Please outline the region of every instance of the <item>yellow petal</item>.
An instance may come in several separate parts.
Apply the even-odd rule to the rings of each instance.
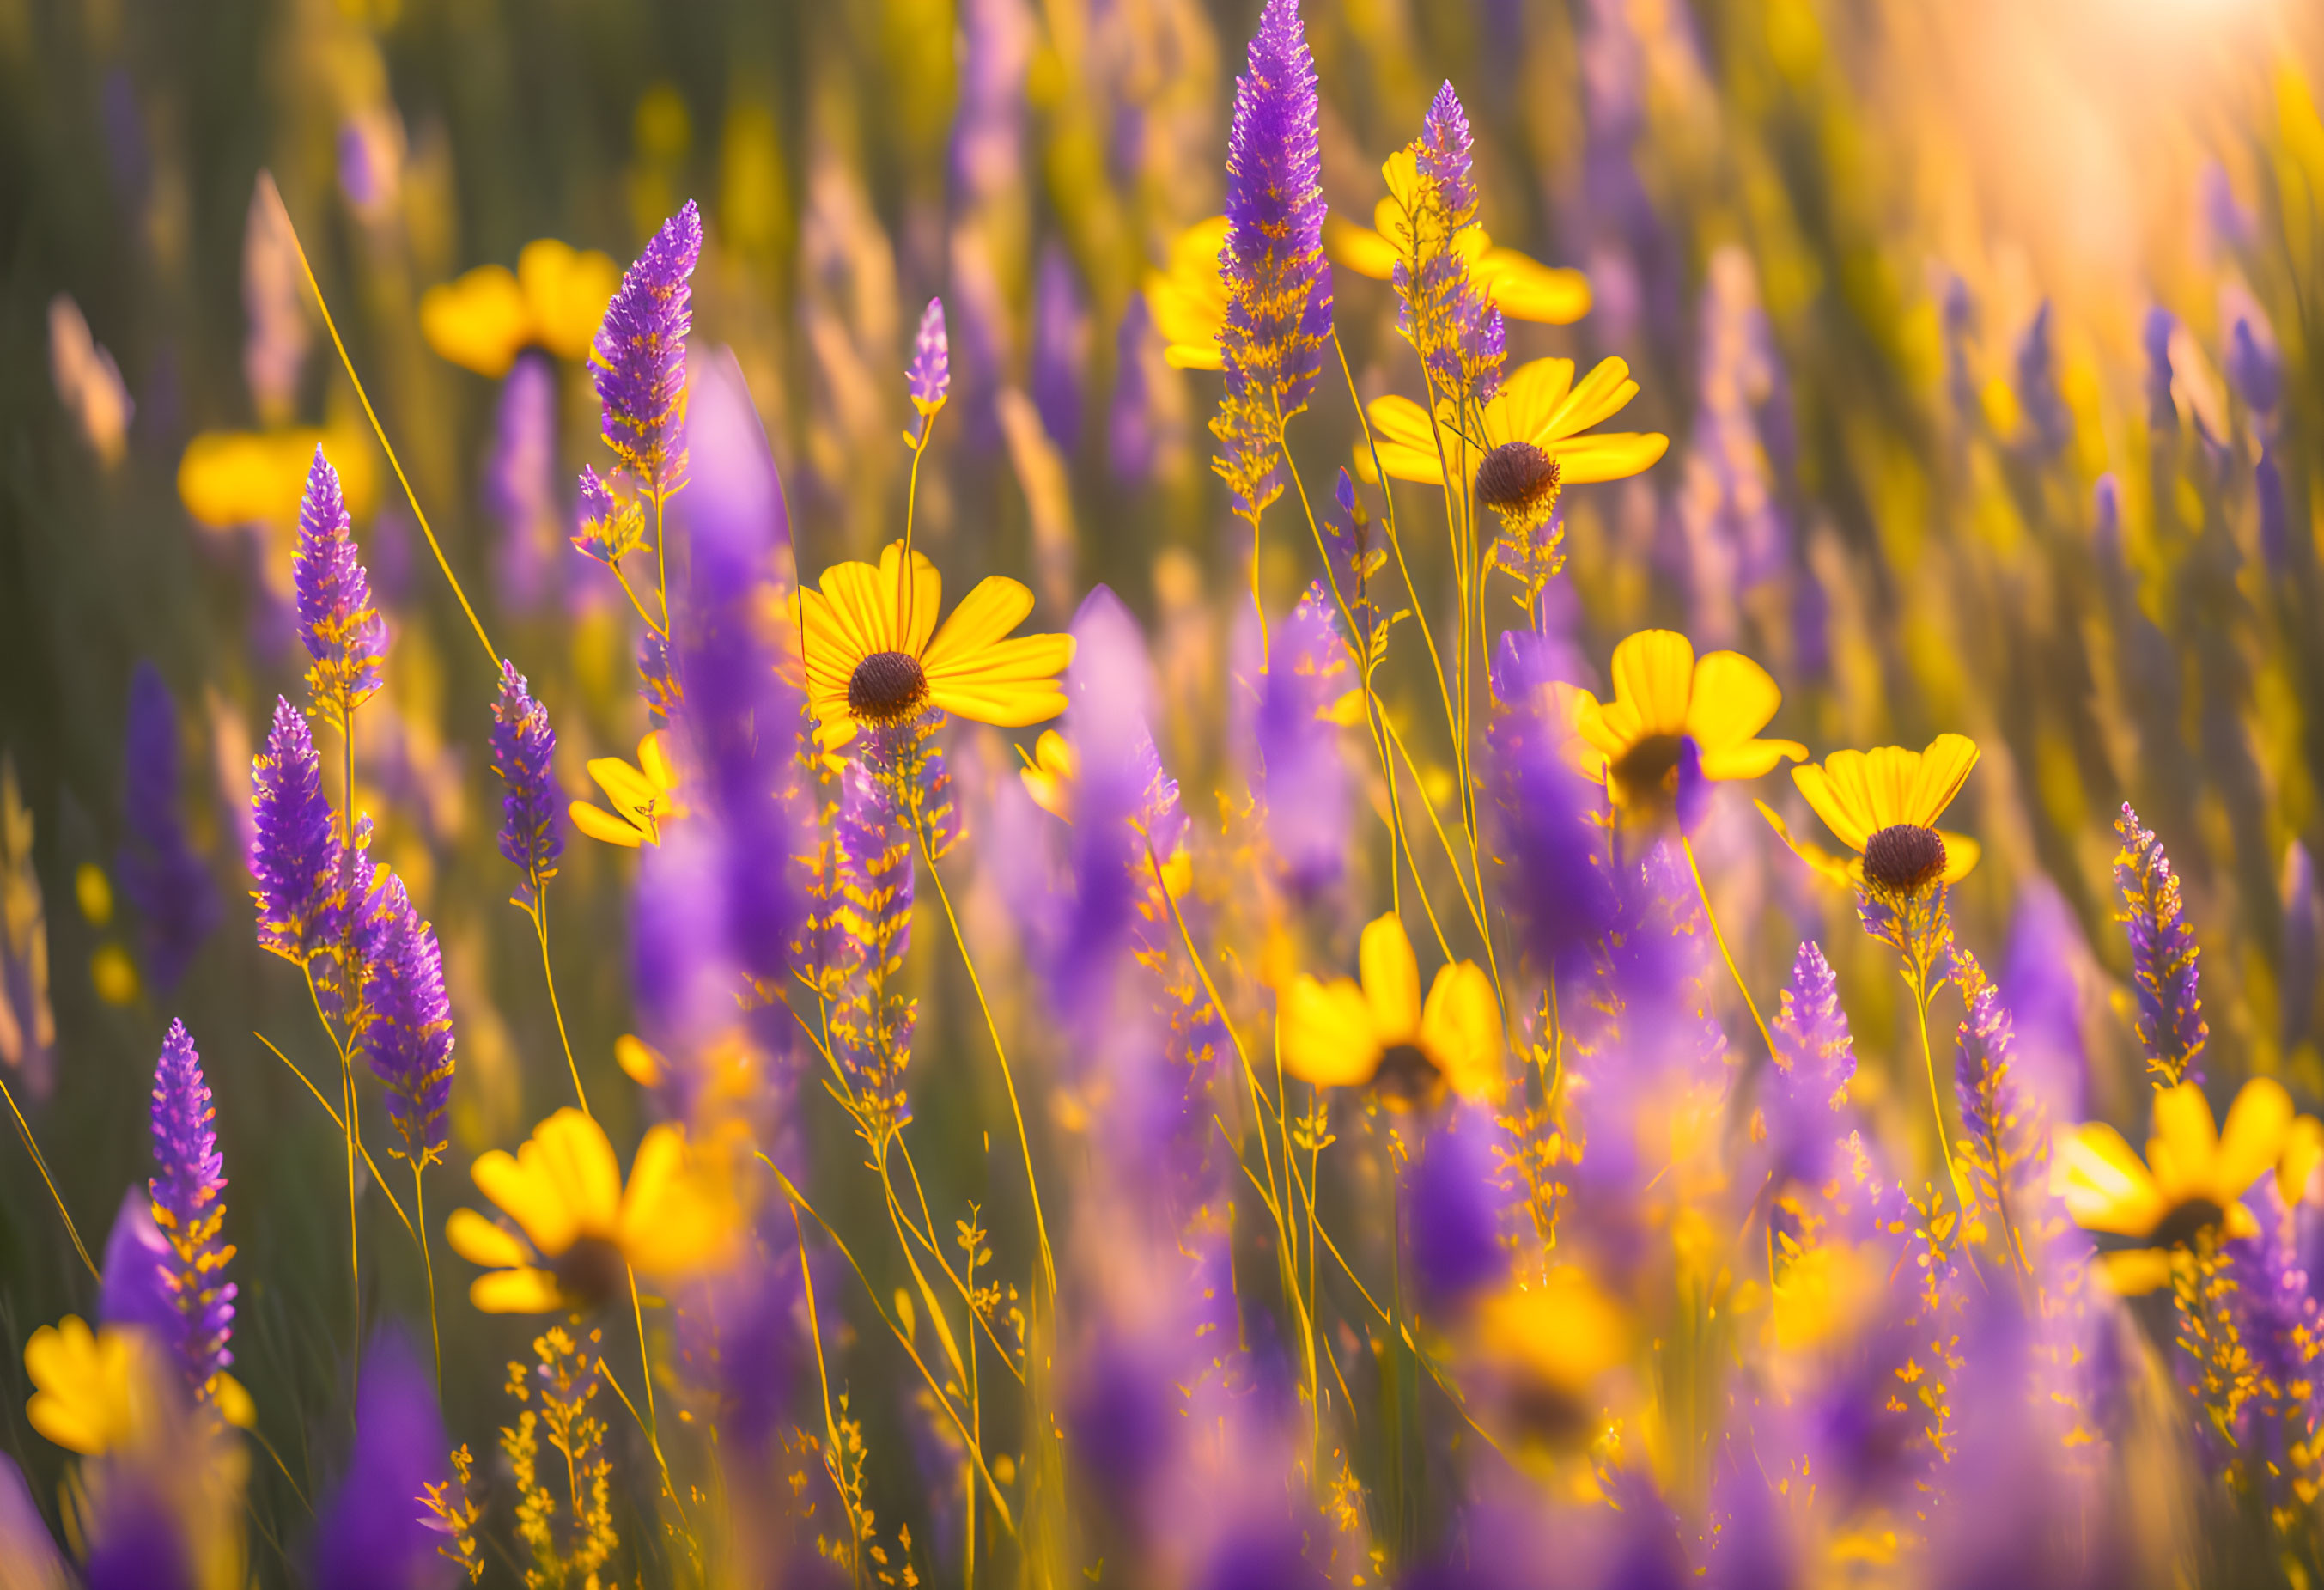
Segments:
[[[1904,816],[1898,819],[1925,827],[1933,827],[1937,819],[1955,798],[1978,759],[1978,748],[1969,738],[1954,733],[1938,735],[1922,753]]]
[[[985,648],[978,656],[947,665],[941,674],[931,669],[928,673],[931,704],[968,719],[1004,726],[1019,726],[1052,719],[1062,712],[1066,702],[1059,678],[1072,661],[1075,642],[1071,634],[1039,634],[1010,638]]]
[[[2174,1204],[2194,1197],[2214,1197],[2213,1171],[2219,1158],[2219,1142],[2212,1113],[2200,1087],[2190,1082],[2155,1093],[2152,1113],[2153,1135],[2148,1145],[2148,1160],[2165,1201]],[[2235,1188],[2221,1202],[2229,1201],[2242,1190]]]
[[[2143,1296],[2166,1285],[2171,1279],[2172,1261],[2168,1251],[2144,1247],[2099,1254],[2094,1259],[2094,1267],[2106,1289],[2119,1296]]]
[[[1870,815],[1870,833],[1898,825],[1915,824],[1915,792],[1921,779],[1922,753],[1900,747],[1877,747],[1863,757],[1862,771],[1866,806]]]
[[[479,1156],[471,1168],[472,1179],[486,1197],[515,1221],[538,1252],[551,1258],[565,1253],[578,1234],[571,1212],[559,1198],[553,1185],[529,1162],[497,1149]]]
[[[486,1314],[534,1314],[561,1311],[567,1304],[551,1272],[536,1268],[494,1271],[476,1278],[470,1286],[471,1306]]]
[[[1474,962],[1462,961],[1442,968],[1433,982],[1420,1023],[1420,1046],[1443,1070],[1452,1089],[1467,1099],[1489,1101],[1499,1096],[1502,1084],[1502,1032],[1498,1003],[1489,976]]]
[[[440,356],[494,380],[505,374],[521,349],[532,337],[531,319],[517,275],[500,264],[484,264],[451,282],[429,288],[421,297],[419,313],[423,337]]]
[[[1427,452],[1433,460],[1435,452],[1434,428],[1426,411],[1415,402],[1398,394],[1388,394],[1372,400],[1365,408],[1375,441],[1383,444],[1392,443]]]
[[[456,1254],[476,1265],[495,1269],[524,1266],[532,1256],[520,1238],[470,1208],[456,1208],[446,1223],[446,1238]]]
[[[674,769],[666,753],[664,736],[659,730],[642,736],[638,747],[640,771],[657,792],[675,790],[678,781]]]
[[[1033,610],[1034,597],[1028,587],[1014,579],[995,576],[982,580],[950,615],[923,656],[923,665],[931,679],[946,669],[973,666],[982,651],[1004,638]]]
[[[519,254],[517,275],[538,340],[558,357],[576,361],[585,359],[621,280],[621,269],[608,255],[594,251],[579,251],[555,238],[541,238],[527,245]]]
[[[1711,754],[1748,742],[1772,719],[1781,703],[1781,693],[1771,675],[1755,661],[1734,651],[1719,651],[1702,656],[1694,664],[1691,694],[1685,708],[1684,729],[1708,760]]]
[[[1549,423],[1571,393],[1575,365],[1569,358],[1542,358],[1526,363],[1507,377],[1493,402],[1488,405],[1485,422],[1489,440],[1496,444],[1515,439],[1531,440],[1538,445],[1548,430]]]
[[[1361,985],[1379,1045],[1386,1047],[1412,1041],[1420,1028],[1421,995],[1417,966],[1410,942],[1398,917],[1389,912],[1366,925],[1360,938],[1359,962]]]
[[[2279,1193],[2287,1206],[2295,1206],[2303,1201],[2309,1184],[2318,1168],[2324,1167],[2324,1123],[2316,1117],[2302,1114],[2296,1119],[2287,1133],[2283,1153],[2277,1169]]]
[[[2231,1106],[2219,1140],[2214,1185],[2223,1206],[2238,1201],[2258,1178],[2282,1157],[2293,1119],[2293,1104],[2282,1084],[2271,1077],[2255,1077],[2246,1082]]]
[[[1396,245],[1379,232],[1333,214],[1325,217],[1324,240],[1327,254],[1336,265],[1361,276],[1382,281],[1390,279],[1400,254]]]
[[[688,1153],[683,1128],[666,1123],[650,1130],[641,1142],[623,1201],[616,1243],[640,1274],[670,1280],[714,1268],[732,1252],[739,1219],[717,1167],[699,1162]]]
[[[1630,706],[1637,714],[1639,736],[1674,735],[1686,733],[1695,661],[1692,646],[1684,635],[1668,630],[1646,630],[1628,636],[1615,648],[1610,668],[1618,699]]]
[[[1540,422],[1532,434],[1519,433],[1538,445],[1574,435],[1593,427],[1624,407],[1639,390],[1637,383],[1629,378],[1626,362],[1616,356],[1600,361]]]
[[[1973,870],[1981,857],[1981,846],[1978,841],[1968,836],[1940,829],[1939,835],[1945,846],[1946,863],[1941,874],[1941,880],[1947,883],[1957,883]]]
[[[609,1236],[615,1227],[621,1202],[621,1178],[618,1163],[604,1129],[590,1116],[570,1106],[558,1109],[536,1126],[532,1138],[519,1150],[521,1160],[529,1159],[551,1185],[579,1234]]]
[[[1755,800],[1754,804],[1788,848],[1820,875],[1844,887],[1852,885],[1854,880],[1849,862],[1814,845],[1794,837],[1784,818],[1764,801]]]
[[[1591,306],[1591,291],[1585,276],[1577,270],[1548,267],[1513,249],[1496,247],[1486,250],[1472,271],[1507,319],[1555,325],[1570,324],[1586,316]],[[1394,247],[1382,239],[1393,263]],[[1351,263],[1349,267],[1365,274],[1375,274]]]
[[[1278,1012],[1278,1043],[1283,1066],[1287,1073],[1318,1086],[1361,1086],[1378,1070],[1382,1050],[1364,993],[1354,981],[1342,977],[1327,985],[1303,973],[1284,991]]]
[[[2060,1135],[2059,1146],[2064,1171],[2061,1193],[2070,1216],[2083,1228],[2136,1237],[2149,1235],[2170,1209],[2148,1169],[2112,1127],[2103,1123],[2089,1123]]]
[[[1812,809],[1832,833],[1852,850],[1861,852],[1874,828],[1863,793],[1863,753],[1844,750],[1827,758],[1824,763],[1794,767],[1792,773],[1794,783]]]
[[[1706,752],[1702,755],[1701,771],[1705,779],[1722,781],[1757,779],[1764,775],[1784,761],[1799,762],[1807,755],[1806,747],[1796,741],[1773,739],[1754,739],[1715,752]]]
[[[213,1376],[207,1390],[210,1402],[224,1421],[234,1428],[246,1429],[255,1428],[255,1404],[247,1390],[230,1373],[221,1371]]]
[[[1660,460],[1667,451],[1668,438],[1661,433],[1593,433],[1553,442],[1543,448],[1558,463],[1562,485],[1594,484],[1627,478],[1641,473]]]
[[[640,848],[647,837],[641,828],[586,801],[575,800],[568,804],[568,814],[576,827],[586,835],[602,841],[631,848]]]

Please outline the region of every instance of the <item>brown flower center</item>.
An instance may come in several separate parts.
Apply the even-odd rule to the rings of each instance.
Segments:
[[[1932,829],[1911,824],[1897,824],[1876,831],[1867,841],[1864,852],[1864,874],[1868,882],[1883,892],[1903,895],[1917,894],[1941,875],[1947,864],[1947,851],[1941,837]]]
[[[2149,1239],[2151,1245],[2166,1248],[2190,1245],[2201,1231],[2219,1225],[2226,1218],[2226,1212],[2218,1203],[2200,1197],[2179,1204],[2156,1227]]]
[[[1486,456],[1477,470],[1476,489],[1479,501],[1508,515],[1532,517],[1556,495],[1562,481],[1559,463],[1536,445],[1515,439],[1495,447]]]
[[[867,654],[856,666],[849,679],[847,697],[851,716],[877,725],[903,720],[916,714],[927,699],[928,687],[923,666],[916,655],[899,651],[884,651]]]
[[[1684,746],[1684,736],[1662,735],[1642,738],[1611,765],[1610,772],[1616,800],[1621,806],[1634,809],[1670,802],[1675,799],[1678,769]]]
[[[1435,1062],[1417,1044],[1403,1043],[1388,1047],[1372,1081],[1386,1103],[1396,1108],[1426,1107],[1443,1094],[1446,1078]]]
[[[618,1247],[604,1238],[582,1235],[549,1265],[561,1290],[585,1307],[607,1299],[622,1288],[626,1275],[626,1263]]]

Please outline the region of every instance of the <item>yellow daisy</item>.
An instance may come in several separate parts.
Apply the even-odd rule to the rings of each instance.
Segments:
[[[1517,250],[1493,245],[1483,227],[1471,225],[1455,236],[1452,245],[1466,257],[1471,279],[1483,288],[1506,319],[1559,325],[1573,323],[1588,314],[1593,300],[1587,279],[1580,271],[1545,266]],[[1399,260],[1409,265],[1413,258],[1412,229],[1407,218],[1418,203],[1417,158],[1408,147],[1391,155],[1381,170],[1390,192],[1375,205],[1373,229],[1332,216],[1326,219],[1325,243],[1333,262],[1358,274],[1389,281]]]
[[[1062,714],[1066,701],[1058,677],[1073,659],[1074,640],[1066,634],[1009,635],[1034,606],[1031,591],[1017,580],[993,576],[980,582],[938,629],[942,577],[926,556],[913,552],[911,589],[904,588],[901,543],[890,543],[877,566],[850,560],[825,570],[817,590],[799,589],[790,609],[802,653],[810,705],[827,748],[849,743],[860,728],[906,723],[928,708],[1007,728],[1044,722]]]
[[[1389,913],[1367,925],[1360,940],[1360,983],[1342,977],[1327,985],[1304,973],[1296,977],[1283,995],[1278,1020],[1282,1063],[1290,1074],[1320,1086],[1378,1086],[1386,1102],[1399,1107],[1434,1104],[1448,1088],[1468,1099],[1490,1100],[1501,1092],[1502,1032],[1498,1003],[1489,977],[1473,961],[1455,962],[1439,970],[1423,1003],[1415,954],[1398,918]]]
[[[1019,770],[1019,777],[1028,796],[1038,807],[1070,825],[1072,818],[1073,794],[1078,779],[1078,754],[1073,744],[1056,729],[1048,729],[1038,737],[1034,752],[1028,758],[1019,747],[1019,756],[1027,764]]]
[[[726,1179],[689,1154],[683,1127],[668,1123],[650,1129],[639,1146],[626,1189],[606,1133],[593,1118],[567,1106],[541,1122],[515,1155],[495,1150],[478,1158],[471,1171],[476,1185],[519,1228],[515,1233],[467,1208],[454,1211],[446,1234],[456,1253],[491,1271],[472,1282],[471,1299],[479,1310],[490,1313],[539,1313],[588,1308],[622,1288],[627,1272],[668,1282],[715,1269],[733,1251],[741,1224]]]
[[[1787,845],[1815,870],[1838,882],[1902,895],[1914,895],[1936,882],[1955,883],[1973,870],[1982,852],[1976,840],[1934,828],[1934,824],[1960,790],[1980,754],[1975,742],[1959,734],[1943,734],[1921,753],[1893,746],[1833,753],[1823,763],[1794,768],[1793,778],[1812,809],[1856,856],[1838,857],[1814,845],[1794,837],[1784,820],[1762,801],[1758,809]]]
[[[1639,390],[1621,358],[1606,358],[1576,385],[1572,360],[1546,357],[1527,363],[1510,374],[1481,413],[1481,434],[1470,436],[1470,450],[1480,476],[1488,471],[1537,481],[1545,477],[1560,486],[1628,478],[1653,466],[1667,449],[1667,438],[1657,433],[1589,433],[1591,428],[1620,411]],[[1389,393],[1366,405],[1381,471],[1397,479],[1438,485],[1443,479],[1436,437],[1427,411],[1410,399]],[[1377,481],[1370,448],[1358,447],[1357,464],[1366,481]],[[1462,430],[1461,417],[1445,405],[1438,416],[1447,437]]]
[[[662,749],[660,732],[650,733],[640,742],[635,767],[617,757],[594,758],[586,765],[613,809],[611,812],[582,800],[570,802],[567,811],[576,827],[591,837],[632,849],[659,842],[660,822],[685,815],[676,798],[677,775]]]
[[[2241,1200],[2253,1183],[2282,1160],[2293,1135],[2293,1107],[2288,1093],[2271,1077],[2247,1081],[2231,1107],[2222,1133],[2199,1086],[2188,1082],[2155,1094],[2153,1129],[2144,1164],[2116,1130],[2104,1123],[2088,1123],[2062,1136],[2063,1197],[2069,1213],[2084,1229],[2135,1239],[2140,1246],[2101,1256],[2109,1280],[2118,1291],[2134,1294],[2151,1290],[2169,1279],[2172,1250],[2188,1246],[2203,1232],[2216,1229],[2227,1237],[2257,1235],[2257,1220]]]
[[[1579,771],[1603,782],[1617,810],[1634,819],[1665,816],[1674,809],[1684,741],[1692,740],[1706,780],[1734,781],[1761,777],[1785,758],[1796,762],[1806,756],[1806,747],[1794,741],[1757,737],[1780,706],[1780,689],[1763,668],[1739,653],[1725,650],[1697,657],[1688,638],[1674,631],[1650,630],[1636,633],[1617,645],[1610,661],[1615,698],[1602,705],[1589,691],[1574,691],[1572,759]]]
[[[1222,370],[1223,356],[1217,339],[1226,319],[1229,299],[1219,260],[1230,226],[1223,214],[1194,224],[1174,240],[1166,270],[1149,274],[1144,288],[1149,317],[1166,344],[1165,359],[1174,368]]]
[[[492,379],[504,375],[526,347],[540,347],[561,359],[584,360],[622,276],[618,263],[601,253],[577,250],[554,238],[541,238],[523,247],[514,273],[496,263],[479,266],[454,281],[429,288],[420,300],[420,317],[424,337],[440,356]]]
[[[164,1390],[158,1353],[143,1332],[110,1325],[95,1331],[78,1317],[66,1316],[55,1327],[42,1326],[27,1340],[23,1354],[27,1376],[35,1389],[25,1410],[33,1428],[53,1444],[84,1456],[97,1456],[129,1443],[155,1414],[152,1400]]]

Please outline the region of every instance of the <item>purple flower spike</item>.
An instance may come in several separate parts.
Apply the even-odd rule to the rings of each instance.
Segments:
[[[517,903],[537,910],[545,883],[555,875],[562,847],[551,763],[557,741],[544,707],[530,693],[526,679],[503,661],[502,690],[494,707],[491,739],[493,764],[503,785],[503,818],[499,836],[500,851],[524,876]]]
[[[169,1244],[167,1284],[180,1324],[172,1345],[190,1387],[199,1393],[233,1361],[229,1347],[237,1288],[223,1277],[235,1249],[222,1241],[224,1176],[214,1129],[215,1111],[197,1051],[181,1021],[173,1021],[162,1046],[152,1094],[152,1132],[158,1173],[149,1183],[153,1221]]]
[[[1425,116],[1423,133],[1416,151],[1419,171],[1435,184],[1438,199],[1447,211],[1447,219],[1456,227],[1471,219],[1479,198],[1471,169],[1472,135],[1465,112],[1450,81],[1443,82]]]
[[[1411,147],[1423,186],[1415,219],[1420,251],[1416,268],[1399,260],[1392,279],[1402,301],[1398,327],[1425,363],[1442,393],[1461,402],[1488,402],[1498,391],[1506,355],[1506,331],[1501,313],[1470,274],[1467,258],[1452,239],[1473,225],[1478,196],[1471,168],[1471,134],[1465,113],[1450,82],[1443,85],[1425,116],[1422,135]]]
[[[2116,882],[2125,907],[2118,920],[2127,924],[2138,1009],[2137,1031],[2150,1068],[2164,1086],[2203,1080],[2201,1058],[2209,1033],[2200,1010],[2197,944],[2190,926],[2184,919],[2181,892],[2163,848],[2154,834],[2140,826],[2136,813],[2126,802],[2115,827],[2123,845],[2115,863]]]
[[[1350,814],[1348,779],[1337,724],[1326,715],[1355,682],[1353,662],[1331,596],[1318,583],[1296,605],[1271,652],[1270,665],[1260,678],[1255,729],[1262,766],[1257,791],[1264,804],[1268,832],[1294,892],[1309,898],[1337,882],[1344,870]]]
[[[381,663],[388,641],[386,624],[374,604],[367,577],[358,556],[337,474],[317,446],[300,513],[300,548],[293,571],[301,641],[313,661],[307,675],[317,707],[328,720],[344,726],[353,711],[382,686]]]
[[[1997,987],[1987,984],[1965,952],[1955,951],[1956,968],[1964,986],[1978,988],[1960,1029],[1956,1081],[1961,1123],[1957,1157],[1978,1201],[1997,1219],[1991,1222],[2019,1269],[2031,1275],[2039,1259],[2037,1225],[2048,1179],[2048,1140],[2043,1114],[2012,1071],[2014,1036],[2012,1018]]]
[[[1305,408],[1322,368],[1323,347],[1332,330],[1332,278],[1320,245],[1325,207],[1320,186],[1319,116],[1315,73],[1295,0],[1269,0],[1249,49],[1247,72],[1238,79],[1228,162],[1228,236],[1220,261],[1230,300],[1221,339],[1227,387],[1212,429],[1223,446],[1214,466],[1236,497],[1238,511],[1254,518],[1279,493],[1283,421]]]
[[[280,697],[265,751],[254,759],[253,839],[248,867],[259,885],[253,897],[258,908],[258,938],[262,947],[303,966],[338,939],[342,918],[337,885],[343,851],[321,784],[320,763],[304,716]]]
[[[932,297],[923,312],[916,335],[912,359],[907,370],[908,393],[917,411],[924,416],[934,414],[945,403],[949,387],[949,348],[942,299]]]
[[[437,936],[411,906],[402,879],[389,874],[366,913],[375,912],[383,929],[377,952],[367,961],[364,996],[365,1011],[362,1041],[373,1070],[385,1087],[388,1114],[403,1143],[393,1151],[422,1167],[441,1154],[446,1145],[448,1095],[454,1071],[454,1038]]]
[[[690,329],[690,278],[699,255],[703,234],[696,207],[691,200],[668,220],[626,273],[596,337],[590,360],[593,381],[603,408],[602,434],[627,471],[639,481],[649,497],[664,502],[683,485],[686,465],[684,433],[687,336]]]
[[[124,814],[126,837],[116,863],[123,890],[142,918],[146,966],[152,985],[164,994],[173,988],[221,915],[213,879],[189,841],[180,810],[181,789],[178,716],[170,690],[151,661],[141,660],[132,683],[124,756]]]
[[[425,1519],[418,1500],[429,1485],[449,1479],[445,1455],[448,1445],[429,1373],[420,1356],[401,1336],[391,1328],[380,1335],[365,1355],[361,1379],[354,1447],[338,1494],[319,1520],[314,1548],[314,1583],[345,1590],[421,1590],[458,1581],[458,1574],[437,1551],[444,1539]]]
[[[1817,944],[1809,940],[1799,947],[1789,985],[1780,993],[1780,1008],[1772,1024],[1773,1067],[1760,1084],[1761,1121],[1766,1129],[1771,1174],[1775,1181],[1820,1185],[1832,1174],[1849,1133],[1847,1089],[1855,1069],[1851,1032],[1839,999],[1835,975]]]

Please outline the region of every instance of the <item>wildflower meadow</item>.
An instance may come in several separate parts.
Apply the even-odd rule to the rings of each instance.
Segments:
[[[2314,855],[2324,823],[2324,12],[2288,0],[0,0],[0,1590],[1119,1586],[1140,1590],[2324,1585],[2324,1075]]]

